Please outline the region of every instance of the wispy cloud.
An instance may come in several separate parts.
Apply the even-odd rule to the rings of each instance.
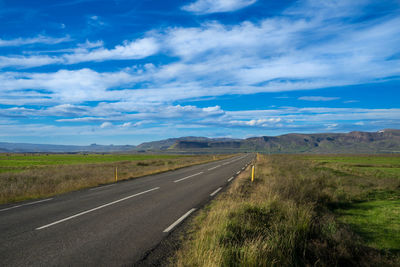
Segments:
[[[65,42],[69,42],[73,40],[68,35],[63,37],[56,38],[42,35],[39,35],[35,37],[25,38],[8,39],[8,40],[4,39],[0,39],[0,47],[11,46],[18,46],[34,44],[48,44],[50,45],[57,44]]]
[[[103,110],[104,115],[114,109],[118,116],[108,114],[102,117],[87,117],[80,119],[59,119],[64,125],[51,125],[35,124],[23,125],[24,129],[29,129],[29,131],[17,131],[19,135],[50,135],[55,136],[72,134],[93,135],[94,130],[98,135],[129,134],[147,133],[151,131],[163,132],[171,131],[171,127],[175,129],[203,129],[208,132],[215,127],[222,131],[238,134],[244,134],[257,129],[262,133],[266,131],[305,131],[309,132],[318,131],[346,131],[353,130],[356,125],[358,129],[371,130],[377,130],[385,128],[389,125],[400,126],[400,109],[367,109],[345,108],[297,108],[291,107],[266,110],[226,111],[217,106],[204,108],[200,108],[193,106],[156,106],[136,108],[131,102],[130,108],[139,112],[132,114],[127,109],[123,113],[109,102],[95,107],[88,107],[80,114],[94,114],[98,111]],[[9,135],[19,127],[17,122],[8,121],[5,125],[0,122],[0,136]],[[44,109],[38,110],[28,109],[0,110],[0,113],[36,112],[36,116],[40,116],[49,112]],[[73,125],[77,122],[90,122],[95,124],[90,126]],[[73,124],[70,126],[66,126],[67,121]],[[64,116],[67,114],[59,113],[58,116]]]
[[[228,12],[235,11],[254,4],[258,0],[197,0],[190,4],[183,6],[182,9],[186,11],[192,12],[198,14],[206,14],[222,12]]]
[[[104,48],[102,41],[93,42],[87,41],[83,44],[79,44],[78,48],[65,50],[53,51],[56,52],[71,51],[71,53],[67,53],[57,56],[40,55],[26,56],[24,55],[0,56],[0,68],[8,67],[27,68],[56,64],[73,64],[85,62],[97,62],[109,60],[120,60],[141,59],[153,55],[159,51],[159,46],[157,42],[154,38],[145,38],[132,41],[125,41],[122,45],[118,45],[111,49]]]
[[[299,100],[312,101],[331,101],[341,99],[338,97],[331,97],[315,96],[303,96],[298,98]]]
[[[213,127],[235,131],[239,129],[271,130],[278,129],[319,130],[345,130],[355,126],[365,129],[384,126],[390,121],[391,125],[399,125],[399,109],[282,108],[276,107],[270,110],[225,110],[215,104],[204,107],[180,104],[192,99],[203,99],[227,95],[239,95],[274,92],[282,92],[280,98],[289,98],[284,92],[354,85],[392,79],[400,76],[400,19],[398,14],[389,12],[383,16],[371,16],[370,6],[375,5],[374,1],[324,1],[299,1],[281,13],[264,19],[242,21],[238,23],[225,24],[221,21],[202,21],[194,26],[180,26],[162,27],[131,36],[137,36],[117,44],[109,45],[110,40],[89,41],[84,39],[73,45],[56,46],[54,52],[35,49],[18,54],[12,49],[4,48],[5,53],[0,56],[0,67],[6,71],[0,72],[0,104],[9,106],[0,110],[0,117],[42,118],[48,116],[51,123],[76,125],[89,124],[103,132],[121,131],[131,133],[135,130],[154,127],[164,130],[170,127],[209,129]],[[188,11],[201,14],[236,10],[251,5],[256,1],[233,1],[196,1],[184,7]],[[56,38],[40,36],[26,39],[0,40],[0,46],[18,46],[28,44],[55,44],[68,41],[70,37]],[[302,92],[298,100],[309,101],[329,101],[340,100],[329,105],[355,102],[341,95],[335,97],[319,96],[319,92],[309,93]],[[46,128],[55,133],[62,133],[60,126]],[[49,66],[36,71],[26,69],[39,66]],[[89,135],[91,127],[78,128]],[[124,62],[96,63],[117,60],[128,60]],[[1,126],[9,133],[13,127]],[[31,124],[27,129],[39,127]],[[291,95],[289,101],[297,99]],[[98,17],[89,20],[102,20]]]
[[[77,50],[72,54],[68,54],[63,56],[66,64],[71,64],[90,61],[120,60],[137,59],[144,58],[154,54],[158,52],[159,46],[156,39],[152,38],[143,38],[131,42],[125,41],[122,45],[118,45],[111,49],[107,49],[102,47],[92,50],[87,50],[83,49]]]
[[[2,90],[0,92],[0,103],[7,104],[6,98],[12,102],[16,101],[22,104],[32,102],[32,93],[35,92],[34,102],[38,98],[42,98],[43,101],[61,103],[75,103],[87,101],[123,99],[126,95],[126,91],[108,91],[107,89],[123,86],[124,84],[133,83],[137,77],[125,71],[116,72],[100,73],[94,71],[90,69],[81,69],[79,70],[62,70],[52,73],[28,73],[10,72],[0,73],[0,82]]]
[[[89,29],[96,30],[103,30],[101,29],[111,26],[103,20],[104,19],[97,15],[90,15],[92,16],[88,16],[87,20],[87,24],[89,28]]]

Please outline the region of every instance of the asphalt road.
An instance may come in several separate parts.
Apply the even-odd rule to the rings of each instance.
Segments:
[[[228,159],[181,169],[160,174],[74,192],[42,200],[10,205],[0,205],[0,266],[117,266],[134,264],[159,243],[194,211],[213,198],[237,176],[254,158],[253,153]]]

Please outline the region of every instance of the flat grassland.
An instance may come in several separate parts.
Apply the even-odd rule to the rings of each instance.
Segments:
[[[119,162],[124,161],[135,161],[157,159],[175,159],[183,156],[175,155],[146,155],[112,154],[31,154],[27,153],[23,154],[4,154],[0,154],[0,172],[7,172],[11,171],[16,172],[39,167],[47,167],[53,165],[65,165],[78,164]]]
[[[275,155],[269,156],[258,154],[256,165],[256,180],[251,184],[249,170],[241,174],[234,182],[227,192],[222,194],[193,219],[179,249],[171,260],[172,266],[400,266],[400,155]]]
[[[171,155],[149,155],[119,154],[5,154],[0,154],[0,204],[37,198],[45,197],[80,189],[114,182],[116,167],[118,171],[118,180],[123,180],[157,173],[224,158],[230,156],[226,155],[205,155],[193,156]]]

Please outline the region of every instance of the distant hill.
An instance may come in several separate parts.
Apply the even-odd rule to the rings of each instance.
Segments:
[[[135,146],[125,145],[126,146],[103,145],[91,144],[93,145],[87,146],[61,145],[41,144],[17,143],[12,143],[0,142],[0,152],[13,153],[41,153],[39,152],[46,153],[66,153],[89,152],[96,152],[100,153],[131,151],[135,148]]]
[[[199,137],[187,136],[189,137],[173,138],[158,141],[146,142],[136,146],[135,150],[140,150],[144,151],[151,150],[165,150],[169,149],[177,143],[177,142],[182,141],[192,141],[207,142],[212,139],[210,139],[205,137]]]
[[[400,130],[387,129],[376,132],[362,132],[356,131],[348,133],[297,134],[287,134],[279,136],[270,137],[270,136],[255,137],[244,139],[215,139],[200,137],[184,137],[144,143],[136,147],[136,150],[149,151],[160,151],[180,153],[222,153],[245,152],[287,153],[400,153]]]
[[[248,152],[281,153],[400,153],[400,130],[390,129],[387,129],[376,132],[364,132],[356,131],[348,133],[295,134],[297,133],[275,136],[265,136],[242,139],[217,138],[197,137],[192,136],[177,138],[173,138],[157,141],[143,143],[137,146],[133,146],[127,145],[123,146],[103,145],[77,146],[13,143],[0,143],[0,152],[16,153],[33,152],[66,153],[89,152],[105,153],[112,152],[141,153],[225,153]]]
[[[229,142],[235,139],[223,138],[213,138],[201,137],[187,136],[189,137],[172,138],[164,140],[149,142],[143,143],[135,147],[135,151],[150,151],[148,150],[155,151],[174,151],[184,149],[202,148],[207,147],[207,144],[218,142]],[[185,144],[187,144],[185,148]],[[237,139],[240,140],[242,139]]]

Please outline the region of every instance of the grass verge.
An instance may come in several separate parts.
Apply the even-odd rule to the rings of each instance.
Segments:
[[[231,155],[209,155],[189,156],[157,155],[141,156],[129,155],[90,155],[86,156],[80,155],[50,155],[50,158],[45,155],[39,156],[29,156],[25,159],[23,155],[17,155],[18,159],[12,159],[13,162],[4,163],[4,161],[0,161],[0,170],[2,165],[23,167],[23,170],[15,171],[15,170],[0,172],[0,203],[7,203],[31,199],[47,197],[58,194],[81,189],[114,182],[115,180],[115,169],[118,168],[118,180],[124,180],[159,173],[198,164],[200,164],[229,157]],[[66,164],[62,164],[64,158]]]
[[[304,160],[302,156],[282,155],[267,156],[258,155],[256,167],[256,181],[252,184],[249,180],[249,170],[238,177],[226,193],[222,194],[192,220],[189,232],[182,240],[182,246],[171,261],[172,266],[357,266],[400,266],[400,256],[397,249],[398,243],[398,234],[397,230],[400,224],[396,208],[400,186],[400,179],[391,176],[377,178],[355,174],[319,165],[316,161]],[[391,229],[387,235],[382,235],[387,229],[381,224],[359,226],[366,221],[370,221],[369,217],[382,217],[382,213],[387,214],[383,217],[391,223],[387,227]],[[373,233],[370,240],[366,239],[364,232]],[[358,213],[360,208],[369,203],[368,209],[362,209],[364,213]],[[389,238],[392,234],[396,235],[395,239]],[[356,227],[362,231],[355,231]]]

